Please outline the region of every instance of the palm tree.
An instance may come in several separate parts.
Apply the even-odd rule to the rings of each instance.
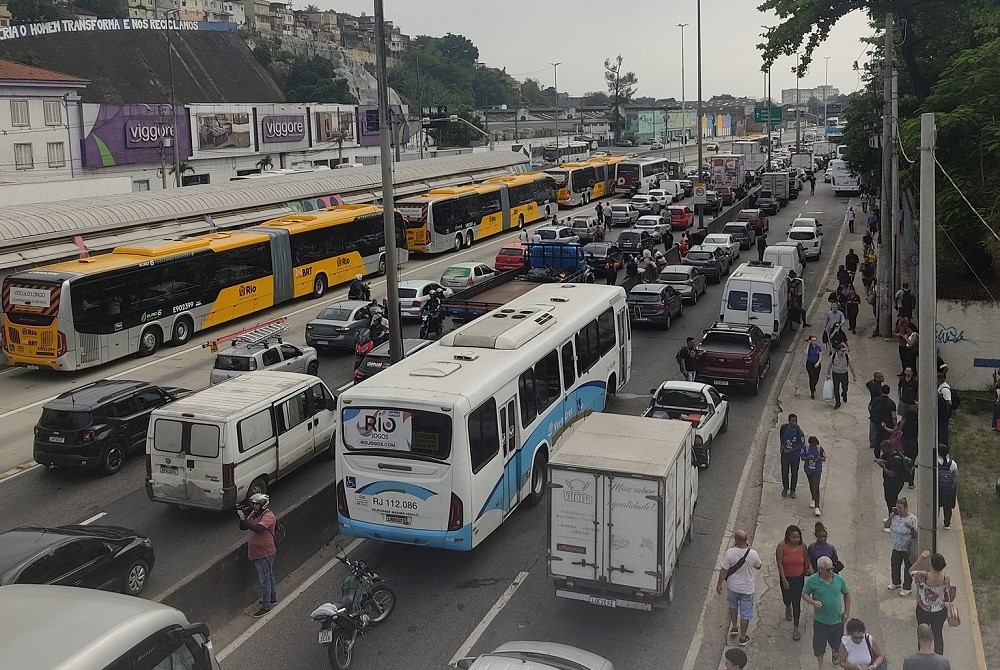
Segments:
[[[181,175],[185,174],[187,172],[195,172],[195,168],[189,164],[185,162],[181,162],[178,167]],[[175,167],[171,165],[169,172],[171,175],[175,173]]]
[[[316,13],[320,12],[320,11],[319,7],[313,4],[310,4],[306,6],[305,11],[309,13]]]
[[[273,165],[272,159],[270,155],[265,155],[255,164],[261,172],[265,172],[269,170]]]

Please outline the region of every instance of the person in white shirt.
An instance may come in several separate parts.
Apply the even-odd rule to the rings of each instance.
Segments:
[[[518,238],[520,243],[524,244],[528,244],[530,239],[528,231],[526,229],[522,228],[519,234]]]
[[[531,238],[531,242],[535,244],[541,244],[543,240],[540,234],[536,231],[532,236]]]
[[[755,577],[762,564],[759,554],[749,546],[747,530],[737,530],[734,534],[734,546],[726,551],[719,573],[717,592],[722,595],[724,584],[727,588],[727,598],[730,620],[729,637],[738,636],[738,644],[743,647],[749,644],[750,638],[747,632],[754,610]]]

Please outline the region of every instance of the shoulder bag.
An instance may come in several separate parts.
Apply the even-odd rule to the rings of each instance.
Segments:
[[[868,648],[870,656],[870,660],[874,662],[875,655],[871,641],[871,635],[866,633],[865,638],[866,644]],[[887,657],[883,655],[883,661],[877,666],[876,670],[888,670],[888,666]]]
[[[726,581],[737,571],[742,568],[745,563],[751,549],[749,546],[746,551],[738,561],[733,565],[728,568],[726,574]]]

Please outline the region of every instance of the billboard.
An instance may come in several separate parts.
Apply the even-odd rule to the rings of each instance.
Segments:
[[[245,149],[251,146],[252,125],[249,113],[200,113],[195,116],[198,140],[198,149],[202,151],[224,149]]]
[[[378,105],[358,105],[358,142],[361,147],[378,146],[380,142],[380,135],[378,119]],[[399,105],[390,105],[390,115],[395,132],[391,140],[393,144],[405,145],[411,137],[411,130],[406,120],[406,111]]]
[[[111,167],[119,165],[156,164],[165,156],[169,163],[173,157],[174,129],[174,109],[170,105],[148,104],[119,105],[118,104],[83,104],[84,130],[84,146],[83,157],[85,168]],[[187,112],[179,105],[176,109],[176,122],[179,139],[178,154],[183,160],[189,156],[191,148]]]
[[[302,115],[268,115],[261,118],[261,142],[266,143],[277,143],[300,142],[306,138],[306,117]]]
[[[355,136],[355,117],[353,111],[317,111],[312,114],[315,120],[315,142],[331,142],[335,143],[341,141],[345,144],[353,143]]]

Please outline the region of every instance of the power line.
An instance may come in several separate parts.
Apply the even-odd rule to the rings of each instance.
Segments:
[[[981,285],[995,305],[1000,305],[997,300],[992,294],[986,285],[955,243],[944,227],[938,227],[955,249],[959,256],[964,262],[968,269]]]
[[[952,186],[958,193],[962,199],[970,209],[998,242],[1000,242],[1000,236],[993,230],[967,198],[938,160],[935,157],[935,163],[942,172]]]

